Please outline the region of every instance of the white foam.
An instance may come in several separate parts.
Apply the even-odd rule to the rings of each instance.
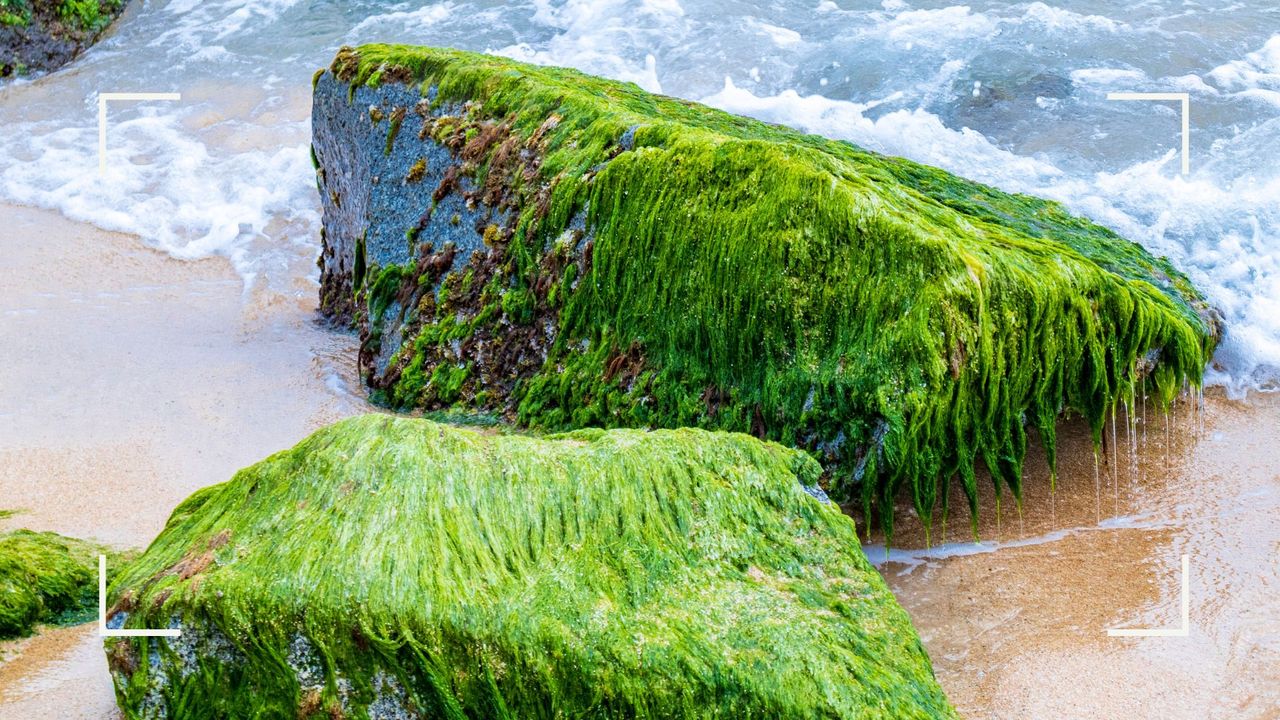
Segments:
[[[1208,73],[1209,77],[1227,89],[1280,89],[1280,33],[1269,39],[1260,50],[1247,54],[1243,59],[1229,62],[1216,67]]]
[[[874,28],[874,35],[883,35],[891,42],[903,47],[912,48],[920,46],[938,48],[957,41],[986,38],[998,31],[998,22],[982,13],[973,13],[968,6],[954,6],[937,9],[911,9],[903,10]]]
[[[763,34],[779,47],[789,47],[803,43],[802,35],[794,30],[760,21],[753,18],[748,20],[747,25]]]
[[[155,48],[185,48],[195,52],[207,45],[244,33],[246,29],[268,25],[279,18],[282,12],[297,4],[300,0],[173,0],[160,6],[171,18],[171,26],[169,30],[154,37],[150,43]]]
[[[993,184],[1007,183],[1015,178],[1048,182],[1061,176],[1061,171],[1049,164],[1033,158],[1019,156],[994,146],[981,134],[966,128],[957,131],[946,127],[936,115],[920,109],[892,111],[871,120],[865,113],[892,98],[885,98],[878,102],[860,103],[831,99],[818,94],[802,95],[791,89],[771,96],[758,96],[736,85],[727,76],[721,91],[701,100],[711,106],[838,139],[844,139],[885,154],[907,157],[956,172],[966,171],[969,177]]]
[[[635,83],[650,92],[663,92],[658,78],[656,56],[650,52],[638,53],[631,49],[667,44],[678,44],[683,34],[684,8],[675,0],[643,0],[637,3],[624,0],[570,0],[557,8],[546,0],[534,0],[535,12],[532,21],[557,29],[557,33],[539,47],[523,42],[493,49],[495,53],[528,62],[547,65],[565,65],[593,73]],[[643,58],[641,66],[637,68],[636,55]]]
[[[310,160],[305,146],[284,147],[275,151],[214,155],[181,127],[182,112],[150,110],[111,125],[106,175],[97,173],[96,128],[64,128],[45,135],[28,135],[20,147],[5,146],[6,154],[23,154],[33,159],[29,162],[9,164],[0,170],[0,192],[12,201],[57,209],[69,217],[112,230],[140,235],[175,257],[190,259],[225,254],[244,275],[256,274],[266,259],[248,254],[251,238],[274,222],[319,223],[314,204]]]
[[[353,28],[351,35],[356,36],[370,30],[387,31],[397,26],[402,30],[410,29],[419,30],[435,25],[449,18],[457,10],[453,2],[438,2],[421,7],[415,10],[403,10],[372,16],[364,19]]]
[[[1121,529],[1138,529],[1149,530],[1175,526],[1175,520],[1158,520],[1149,514],[1110,517],[1093,526],[1074,527],[1050,532],[1035,536],[1008,540],[946,543],[928,548],[911,550],[887,549],[883,544],[867,544],[863,546],[864,553],[874,566],[880,567],[890,563],[904,565],[899,575],[908,574],[917,567],[937,561],[992,553],[1002,549],[1040,546],[1054,543],[1067,538],[1094,532]]]
[[[1125,25],[1102,15],[1077,13],[1067,9],[1047,5],[1042,2],[1033,2],[1026,8],[1023,20],[1038,23],[1053,31],[1099,30],[1111,33],[1119,32],[1126,29]]]
[[[1070,77],[1074,85],[1087,85],[1091,84],[1109,86],[1141,87],[1148,79],[1147,74],[1139,70],[1126,68],[1085,68],[1072,71]]]

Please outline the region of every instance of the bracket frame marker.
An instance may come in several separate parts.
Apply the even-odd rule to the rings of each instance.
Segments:
[[[107,102],[112,101],[181,101],[181,93],[98,93],[99,165],[99,174],[104,175],[106,170]]]
[[[1189,110],[1190,100],[1189,93],[1133,92],[1113,92],[1107,94],[1107,100],[1128,101],[1175,101],[1180,102],[1181,108],[1181,174],[1186,177],[1190,172],[1189,129]]]
[[[99,636],[104,637],[177,637],[181,635],[181,629],[162,629],[158,630],[138,629],[109,629],[106,624],[106,601],[107,597],[106,568],[106,555],[98,555],[99,575]]]

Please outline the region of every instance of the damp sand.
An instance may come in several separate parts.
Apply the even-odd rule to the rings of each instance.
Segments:
[[[0,205],[0,339],[0,507],[21,511],[0,523],[0,529],[24,527],[95,539],[119,548],[144,548],[160,530],[173,507],[196,489],[228,479],[234,471],[292,445],[317,428],[352,414],[369,411],[354,376],[355,338],[317,323],[314,285],[303,284],[293,293],[249,293],[228,262],[216,258],[184,263],[143,247],[137,238],[105,232],[46,211]],[[0,717],[49,718],[115,718],[111,686],[95,625],[50,631],[23,641],[0,643]]]
[[[912,617],[952,703],[970,720],[1040,718],[1112,718],[1274,720],[1280,717],[1280,450],[1280,397],[1263,395],[1236,403],[1211,392],[1203,401],[1186,395],[1164,416],[1148,406],[1145,424],[1139,404],[1132,427],[1121,413],[1114,428],[1116,452],[1101,452],[1096,466],[1089,432],[1079,423],[1064,423],[1057,490],[1051,495],[1043,453],[1029,453],[1023,513],[1006,493],[997,523],[995,494],[989,481],[982,481],[980,543],[973,543],[965,500],[955,492],[944,543],[937,521],[931,534],[937,545],[925,550],[922,523],[909,519],[900,524],[887,560],[882,538],[874,537],[866,549]],[[1108,637],[1108,628],[1181,628],[1181,555],[1188,555],[1189,624],[1187,637]],[[1110,444],[1114,432],[1110,422],[1102,434]]]
[[[1166,419],[1151,406],[1115,424],[1116,451],[1100,454],[1096,474],[1092,441],[1078,422],[1062,424],[1058,486],[1051,496],[1042,454],[1032,446],[1022,513],[1006,493],[997,519],[995,495],[984,481],[979,545],[972,542],[964,502],[956,492],[947,524],[935,520],[927,550],[922,526],[903,507],[891,555],[874,535],[866,548],[917,625],[945,690],[967,718],[1280,718],[1280,460],[1271,443],[1280,433],[1280,401],[1263,396],[1239,404],[1211,394],[1204,402],[1184,397]],[[368,410],[353,371],[354,339],[315,323],[315,289],[301,282],[292,294],[250,293],[224,260],[181,262],[141,247],[136,238],[108,233],[42,211],[0,206],[0,244],[6,272],[0,275],[0,505],[24,509],[0,527],[31,527],[100,540],[119,547],[144,547],[161,528],[172,507],[192,492],[295,442],[321,425]],[[0,717],[117,718],[109,679],[94,625],[45,631],[34,638],[0,644]],[[1190,631],[1186,638],[1108,638],[1108,627],[1177,627],[1179,616],[1179,557],[1190,555]]]

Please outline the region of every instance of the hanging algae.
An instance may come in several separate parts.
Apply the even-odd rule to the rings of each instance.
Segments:
[[[1065,411],[1084,415],[1097,435],[1115,403],[1140,391],[1166,405],[1185,383],[1198,384],[1219,330],[1201,296],[1168,262],[1046,200],[1001,192],[936,169],[575,72],[452,50],[375,45],[342,49],[330,69],[316,75],[315,144],[327,232],[322,262],[324,309],[362,328],[361,367],[376,397],[396,407],[469,407],[503,414],[536,428],[699,426],[750,433],[811,451],[829,472],[825,483],[839,496],[860,497],[869,522],[875,508],[890,533],[894,497],[907,492],[926,527],[958,481],[976,514],[978,463],[1019,500],[1028,428],[1038,431],[1054,463],[1054,423]],[[371,101],[413,109],[397,138],[365,118]],[[391,211],[417,202],[407,226],[386,230]],[[363,184],[342,176],[360,162],[372,163]]]
[[[821,472],[804,453],[742,435],[698,430],[588,430],[545,438],[472,432],[423,420],[374,414],[343,421],[183,502],[145,555],[123,569],[109,590],[109,625],[184,628],[178,640],[115,639],[107,649],[120,704],[129,716],[209,717],[656,718],[954,718],[907,617],[860,550],[852,520],[804,491]]]
[[[91,620],[97,599],[96,574],[96,556],[102,549],[90,543],[60,536],[53,533],[17,530],[0,534],[0,639],[25,636],[39,623],[70,624]],[[0,510],[0,518],[7,514]]]

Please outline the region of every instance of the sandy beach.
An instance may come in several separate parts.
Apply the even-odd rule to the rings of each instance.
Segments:
[[[1115,467],[1103,456],[1096,481],[1088,432],[1069,422],[1062,447],[1058,493],[1050,499],[1043,464],[1029,463],[1022,523],[1006,496],[1001,530],[996,529],[993,496],[984,497],[980,545],[965,541],[930,549],[895,552],[886,563],[883,548],[867,547],[921,633],[940,680],[957,709],[967,718],[1208,718],[1265,720],[1280,717],[1280,607],[1274,592],[1280,580],[1280,468],[1272,441],[1280,427],[1280,404],[1274,396],[1253,396],[1248,403],[1230,401],[1211,391],[1199,412],[1186,399],[1170,412],[1169,446],[1164,445],[1164,417],[1148,413],[1149,433],[1136,454],[1127,458],[1123,415],[1118,430],[1121,452]],[[1180,556],[1189,556],[1189,624],[1187,637],[1107,637],[1107,628],[1180,628]],[[919,548],[919,528],[905,528],[901,541]],[[969,533],[965,511],[953,531]]]
[[[296,297],[246,294],[241,279],[219,258],[186,263],[144,247],[137,238],[105,232],[47,211],[0,206],[0,242],[7,270],[0,279],[0,353],[0,499],[0,506],[21,511],[3,522],[3,528],[23,527],[94,539],[119,548],[144,548],[160,530],[173,507],[195,489],[228,479],[237,469],[294,444],[316,428],[367,408],[353,375],[354,337],[316,324],[314,290]],[[0,644],[0,717],[112,718],[115,702],[96,630],[92,625],[53,631],[25,640]]]
[[[1121,415],[1116,431],[1120,454],[1103,454],[1095,470],[1092,443],[1079,423],[1063,423],[1059,485],[1052,496],[1040,451],[1030,453],[1022,512],[1005,496],[998,519],[993,495],[984,495],[978,545],[970,541],[967,514],[957,493],[946,529],[935,525],[930,549],[906,508],[888,560],[880,537],[866,548],[917,625],[945,689],[965,718],[1280,718],[1280,609],[1273,594],[1279,585],[1280,479],[1271,442],[1280,429],[1280,401],[1263,396],[1242,404],[1210,393],[1202,406],[1184,399],[1166,419],[1152,408],[1131,429]],[[0,239],[9,271],[0,278],[4,362],[0,363],[0,505],[22,510],[2,526],[53,530],[126,548],[143,548],[159,530],[173,506],[195,489],[218,481],[336,419],[369,410],[353,371],[354,337],[316,324],[314,293],[301,289],[295,297],[246,293],[242,282],[221,259],[183,262],[144,248],[136,238],[104,232],[45,211],[3,206]],[[112,718],[117,716],[96,630],[90,625],[56,630],[0,646],[0,717]],[[1187,638],[1109,638],[1108,627],[1176,627],[1179,622],[1179,557],[1190,555],[1190,628]]]

